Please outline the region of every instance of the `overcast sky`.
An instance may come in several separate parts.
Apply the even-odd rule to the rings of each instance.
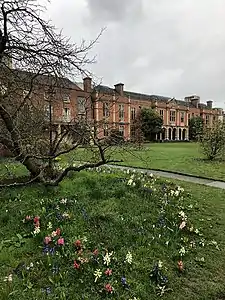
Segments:
[[[63,28],[65,34],[71,37],[74,42],[79,42],[83,38],[87,40],[95,38],[101,28],[107,27],[93,51],[93,55],[97,55],[97,63],[90,68],[98,78],[102,78],[104,84],[112,86],[119,82],[123,82],[126,90],[145,93],[171,96],[181,99],[190,94],[200,95],[202,102],[210,99],[214,100],[217,106],[225,107],[225,0],[52,0],[52,4],[48,8],[48,14],[58,28]]]

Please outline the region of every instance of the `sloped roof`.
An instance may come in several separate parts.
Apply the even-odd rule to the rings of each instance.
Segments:
[[[140,100],[153,102],[152,101],[168,102],[168,101],[173,98],[164,96],[156,95],[151,95],[140,93],[133,92],[129,91],[124,91],[124,94],[125,96],[134,100]],[[115,93],[115,91],[114,89],[107,86],[101,85],[99,85],[95,87],[95,89],[96,91],[104,93],[111,94]],[[179,100],[175,99],[173,101],[178,105],[188,107],[195,107],[190,103],[189,103],[183,100]]]
[[[11,78],[15,80],[17,82],[22,82],[26,84],[30,84],[33,79],[34,83],[38,85],[48,86],[59,87],[67,89],[75,89],[80,90],[82,89],[69,79],[62,77],[57,77],[53,75],[49,74],[36,74],[32,72],[22,70],[18,69],[4,69],[2,75]]]

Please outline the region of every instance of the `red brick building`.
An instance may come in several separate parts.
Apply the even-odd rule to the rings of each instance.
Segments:
[[[212,108],[212,101],[207,101],[207,104],[200,103],[200,98],[196,96],[187,97],[183,100],[178,100],[174,98],[152,95],[148,95],[124,90],[124,84],[120,83],[115,85],[114,88],[102,85],[93,87],[91,78],[85,78],[82,84],[76,84],[69,80],[65,79],[64,88],[51,94],[48,89],[45,78],[42,78],[41,83],[37,89],[32,94],[39,99],[38,101],[44,105],[47,115],[51,113],[52,119],[58,131],[61,131],[62,127],[71,125],[80,118],[84,117],[94,124],[98,124],[98,135],[101,137],[108,136],[111,129],[117,129],[126,140],[132,139],[135,133],[133,124],[141,108],[145,107],[155,109],[163,119],[163,128],[162,132],[156,136],[157,140],[189,140],[189,126],[188,128],[189,119],[194,116],[201,116],[209,127],[216,119],[223,119],[223,109]],[[26,87],[24,87],[24,94],[26,94]]]
[[[189,129],[188,124],[191,117],[196,116],[200,116],[204,119],[205,123],[211,126],[214,120],[223,119],[223,109],[212,107],[213,102],[208,100],[206,104],[200,103],[200,97],[196,96],[185,97],[185,100],[178,100],[174,98],[136,93],[124,90],[124,85],[121,83],[115,85],[114,88],[102,85],[97,86],[93,88],[91,78],[84,78],[83,85],[74,84],[71,88],[71,93],[67,100],[63,100],[57,110],[54,111],[55,121],[59,123],[71,122],[79,116],[86,113],[88,118],[99,124],[99,136],[107,136],[112,128],[118,129],[126,140],[130,140],[135,133],[133,129],[133,124],[141,108],[145,107],[155,109],[163,119],[163,131],[155,137],[158,140],[189,140]]]

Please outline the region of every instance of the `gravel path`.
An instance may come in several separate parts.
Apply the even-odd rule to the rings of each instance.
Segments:
[[[136,168],[128,167],[124,166],[112,165],[107,165],[112,168],[116,168],[124,170],[134,170],[138,172],[142,172],[151,173],[154,175],[158,176],[163,177],[180,180],[208,186],[214,187],[222,189],[225,189],[225,182],[216,181],[216,180],[203,179],[186,175],[182,175],[168,172],[164,171],[157,171],[148,169]]]

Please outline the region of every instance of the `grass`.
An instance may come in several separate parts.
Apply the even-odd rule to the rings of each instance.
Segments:
[[[146,144],[140,151],[129,147],[113,147],[107,152],[112,158],[123,161],[121,165],[165,170],[168,171],[174,171],[193,175],[206,177],[216,179],[225,180],[225,161],[210,161],[204,160],[204,157],[201,153],[201,149],[197,143],[154,143],[152,144]],[[0,171],[0,181],[4,178],[13,178],[17,176],[21,176],[28,175],[26,169],[22,165],[10,162],[10,160],[2,161]],[[76,161],[91,161],[89,160],[98,161],[99,157],[98,151],[91,153],[89,149],[79,148],[78,150],[63,157],[62,161],[70,163]]]
[[[185,189],[185,199],[184,204],[187,209],[191,203],[194,207],[188,214],[197,228],[203,232],[206,244],[212,240],[216,240],[220,248],[219,252],[214,246],[199,247],[183,258],[186,271],[180,275],[177,270],[177,255],[178,237],[171,238],[174,242],[167,248],[160,238],[153,241],[154,232],[153,227],[159,216],[159,208],[160,192],[148,194],[143,192],[142,188],[127,186],[120,178],[126,176],[119,174],[104,174],[82,172],[63,181],[59,187],[51,188],[45,188],[40,185],[14,189],[6,189],[0,194],[1,208],[0,222],[1,246],[0,257],[1,299],[71,299],[91,299],[95,300],[108,298],[115,299],[134,299],[134,295],[140,299],[159,299],[156,295],[155,286],[150,279],[150,272],[154,263],[160,259],[167,268],[166,273],[169,278],[169,288],[173,289],[164,296],[169,300],[177,299],[181,300],[194,299],[224,300],[225,264],[225,209],[224,194],[222,190],[201,186],[182,182],[178,183]],[[41,218],[41,229],[50,219],[53,223],[53,228],[59,225],[68,244],[76,239],[85,235],[92,249],[104,246],[116,253],[118,260],[122,261],[128,250],[133,254],[133,265],[127,269],[118,263],[114,269],[118,268],[117,280],[119,294],[103,295],[96,292],[92,269],[83,277],[73,269],[67,256],[62,256],[69,265],[64,267],[68,271],[56,280],[51,274],[51,267],[47,266],[50,261],[42,255],[42,240],[43,236],[34,238],[30,236],[25,237],[27,232],[27,226],[21,222],[26,215],[39,214]],[[48,210],[57,200],[65,197],[69,199],[76,200],[70,208],[71,219],[63,223],[58,222],[53,217],[56,210]],[[3,282],[4,277],[11,273],[22,262],[27,265],[31,262],[37,267],[31,274],[20,279],[13,272],[13,283]],[[127,291],[120,287],[120,275],[126,269],[126,276],[131,290]],[[154,185],[157,191],[161,191],[161,186],[164,180],[158,180]],[[41,289],[51,285],[51,295],[46,295]],[[196,258],[205,257],[205,262],[197,262]],[[45,265],[36,266],[37,261],[42,261]]]
[[[208,161],[204,160],[204,156],[201,154],[201,150],[198,144],[194,143],[158,143],[156,144],[149,144],[145,145],[141,151],[136,150],[134,151],[129,151],[123,150],[117,152],[116,157],[123,160],[123,165],[139,167],[158,169],[169,171],[174,171],[189,174],[217,179],[221,179],[225,180],[225,161]]]

